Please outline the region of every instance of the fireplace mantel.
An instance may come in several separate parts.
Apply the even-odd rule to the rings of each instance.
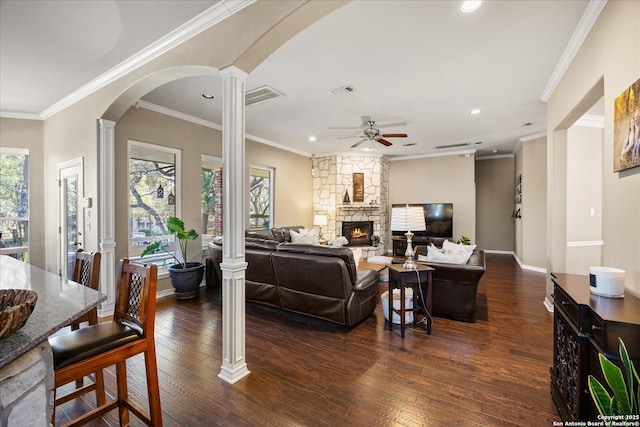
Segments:
[[[350,204],[346,205],[338,205],[338,208],[342,210],[379,210],[380,206],[378,205],[362,204]]]

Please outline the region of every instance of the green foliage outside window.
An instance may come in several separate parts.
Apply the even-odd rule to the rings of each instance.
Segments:
[[[28,154],[0,153],[0,232],[2,236],[0,243],[0,247],[11,247],[28,246],[29,242],[28,232],[29,202],[28,180],[29,170]],[[28,262],[28,256],[26,251],[15,256]]]

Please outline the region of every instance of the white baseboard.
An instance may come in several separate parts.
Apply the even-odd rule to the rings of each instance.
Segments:
[[[515,255],[513,251],[496,250],[484,249],[484,252],[487,253],[505,254]]]
[[[547,273],[546,268],[536,267],[538,266],[533,266],[522,263],[521,259],[514,253],[513,254],[513,255],[516,261],[519,265],[521,269],[526,270],[542,273],[542,274],[546,274]]]
[[[553,302],[550,301],[548,296],[546,296],[543,303],[547,310],[547,311],[552,312],[554,312],[554,307]]]

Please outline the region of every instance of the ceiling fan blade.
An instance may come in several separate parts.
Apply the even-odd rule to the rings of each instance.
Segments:
[[[357,138],[362,138],[362,135],[352,135],[354,136],[349,136],[339,137],[336,139],[345,139],[354,138],[359,137]]]
[[[376,124],[376,126],[374,127],[379,128],[389,127],[398,126],[405,126],[408,124],[405,122],[397,122],[399,123],[381,124],[382,125]]]
[[[351,148],[355,148],[357,147],[364,142],[368,140],[367,139],[363,139],[358,142],[352,145]]]
[[[393,144],[385,139],[379,138],[375,140],[382,144],[386,146],[390,146]]]
[[[382,134],[381,136],[385,138],[391,137],[404,138],[405,138],[409,135],[405,134]]]

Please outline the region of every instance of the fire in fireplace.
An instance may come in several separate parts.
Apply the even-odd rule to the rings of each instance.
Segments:
[[[346,221],[342,223],[342,235],[347,238],[350,246],[370,246],[370,239],[373,234],[373,221],[358,221],[346,222]]]

